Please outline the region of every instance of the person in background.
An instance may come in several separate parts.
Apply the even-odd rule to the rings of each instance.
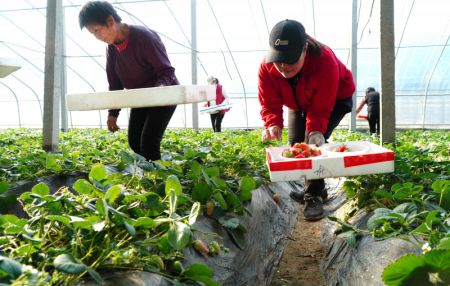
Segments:
[[[363,108],[366,103],[367,105],[367,118],[369,125],[370,133],[380,135],[380,94],[372,87],[368,87],[365,92],[365,96],[359,104],[356,110],[356,113],[359,113]]]
[[[330,48],[306,34],[304,27],[300,22],[293,20],[285,20],[276,24],[271,31],[269,39],[270,47],[268,53],[260,65],[259,70],[258,97],[261,107],[260,112],[265,128],[262,133],[262,140],[281,140],[283,126],[283,106],[288,107],[288,139],[291,146],[298,142],[305,142],[319,146],[325,143],[345,115],[352,110],[352,95],[355,90],[355,86],[352,74],[336,56]],[[305,202],[304,215],[307,220],[316,220],[323,217],[323,201],[327,196],[324,179],[306,180],[304,192],[291,192],[290,196],[295,200]]]
[[[211,84],[216,86],[216,99],[211,101],[207,102],[206,106],[210,107],[222,104],[223,103],[227,103],[228,99],[228,97],[222,85],[220,84],[218,79],[214,77],[210,76],[207,80],[208,84]],[[211,121],[214,132],[221,132],[221,126],[225,113],[229,111],[229,109],[223,109],[225,110],[214,111],[210,113]]]
[[[164,45],[156,32],[143,26],[125,24],[121,22],[121,18],[111,4],[105,1],[90,1],[83,6],[79,14],[79,24],[81,29],[85,28],[99,40],[108,44],[106,52],[106,72],[110,90],[118,90],[177,85],[180,83],[175,75],[175,71],[170,62]],[[128,139],[129,145],[134,152],[140,154],[148,160],[157,160],[161,158],[160,147],[161,140],[170,120],[176,109],[176,105],[169,106],[138,108],[131,108],[128,127]],[[118,131],[117,118],[121,109],[113,109],[108,111],[107,126],[108,130],[113,132]]]

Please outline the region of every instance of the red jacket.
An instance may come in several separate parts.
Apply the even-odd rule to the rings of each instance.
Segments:
[[[307,52],[304,65],[300,73],[300,78],[296,86],[296,98],[303,112],[306,112],[306,128],[308,132],[315,131],[325,132],[327,128],[329,116],[333,109],[336,101],[351,97],[355,90],[355,86],[352,74],[340,60],[335,55],[329,47],[322,45],[322,54],[318,57]],[[266,63],[264,59],[260,66],[259,73],[258,97],[262,108],[260,113],[264,122],[265,128],[276,125],[283,128],[283,105],[295,110],[299,110],[293,96],[292,88],[288,81],[278,72],[273,63]]]

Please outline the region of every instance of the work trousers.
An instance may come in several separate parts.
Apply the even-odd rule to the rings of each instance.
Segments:
[[[214,132],[221,132],[221,127],[222,121],[224,117],[225,114],[223,113],[222,115],[219,111],[218,113],[210,114],[211,120],[212,125]]]
[[[176,108],[176,106],[160,106],[162,107],[131,108],[128,129],[128,140],[130,148],[135,152],[152,161],[161,159],[160,145],[163,135]]]

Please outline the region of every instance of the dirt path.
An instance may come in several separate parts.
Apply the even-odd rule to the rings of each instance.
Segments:
[[[308,286],[312,285],[319,286],[323,286],[324,284],[318,263],[323,255],[323,250],[319,241],[320,232],[324,224],[324,219],[316,222],[309,222],[304,220],[303,213],[303,206],[301,206],[301,213],[292,235],[274,276],[270,286]]]

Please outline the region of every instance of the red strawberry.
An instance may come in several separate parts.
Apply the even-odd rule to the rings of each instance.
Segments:
[[[198,251],[202,253],[208,254],[209,253],[209,249],[205,242],[199,239],[193,241],[193,247]]]
[[[301,153],[297,155],[296,154],[295,158],[305,158],[304,154]]]
[[[291,147],[290,152],[291,150],[291,153],[295,156],[299,154],[300,154],[301,151],[302,150],[297,148]]]
[[[311,155],[310,154],[308,150],[307,152],[306,150],[301,153],[301,155],[302,153],[304,157],[307,158]]]

